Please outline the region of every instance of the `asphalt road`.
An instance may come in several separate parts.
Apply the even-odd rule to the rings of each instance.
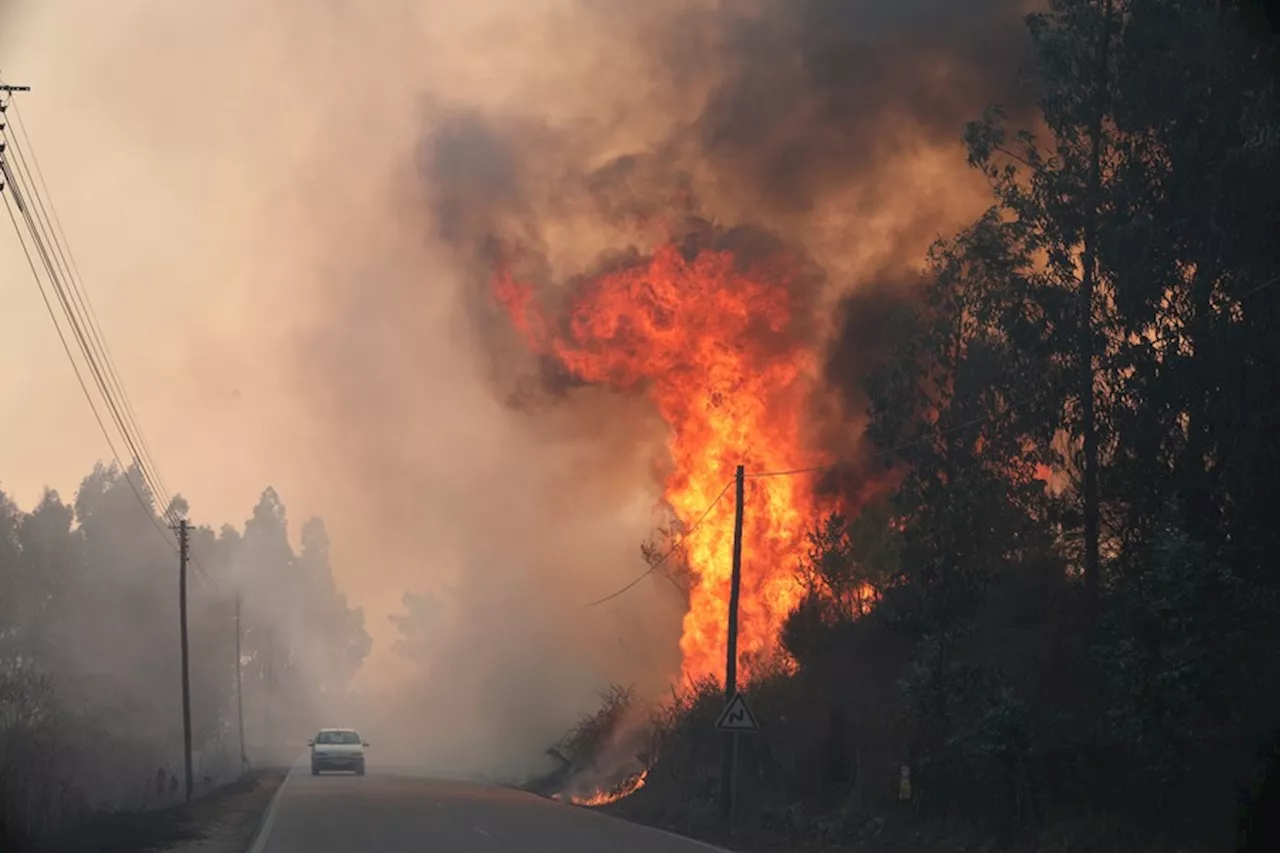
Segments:
[[[511,853],[710,853],[718,848],[580,808],[549,801],[521,792],[469,782],[436,780],[406,774],[378,773],[371,767],[365,777],[342,774],[312,777],[305,767],[290,774],[273,801],[250,853]]]

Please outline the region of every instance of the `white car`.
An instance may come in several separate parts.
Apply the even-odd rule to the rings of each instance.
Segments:
[[[363,776],[365,772],[365,759],[364,750],[369,746],[354,729],[346,729],[329,728],[320,730],[314,738],[308,741],[308,745],[311,749],[311,771],[313,776],[327,770],[345,770]]]

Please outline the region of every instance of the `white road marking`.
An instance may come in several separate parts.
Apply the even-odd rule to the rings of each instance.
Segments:
[[[266,846],[274,823],[284,789],[295,771],[301,762],[300,758],[289,770],[272,798],[262,822],[247,853],[262,853]]]

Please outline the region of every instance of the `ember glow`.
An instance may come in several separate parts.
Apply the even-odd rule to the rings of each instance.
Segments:
[[[648,257],[574,283],[563,306],[538,305],[532,288],[501,265],[494,278],[495,293],[532,349],[555,358],[577,380],[649,397],[670,428],[669,448],[672,466],[664,481],[664,498],[685,529],[691,528],[714,502],[716,507],[687,536],[684,551],[694,579],[681,639],[684,675],[691,679],[723,674],[734,511],[734,467],[743,463],[749,475],[792,470],[824,463],[802,440],[802,414],[816,378],[816,355],[794,330],[809,323],[797,302],[800,265],[781,251],[747,262],[724,249],[686,250],[667,242]],[[775,476],[747,480],[738,650],[745,676],[750,674],[751,661],[772,652],[784,620],[801,593],[795,578],[801,542],[818,514],[808,477]]]
[[[616,790],[600,792],[584,797],[574,797],[569,801],[575,805],[590,807],[596,807],[610,804],[618,801],[634,793],[644,786],[648,773],[647,769],[620,786]]]

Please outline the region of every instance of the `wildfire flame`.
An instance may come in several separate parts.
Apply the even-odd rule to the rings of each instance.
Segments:
[[[813,466],[824,461],[804,446],[801,418],[817,372],[813,351],[796,343],[795,323],[804,322],[794,298],[800,265],[783,254],[745,263],[729,251],[707,248],[689,254],[666,242],[648,258],[579,282],[563,307],[563,322],[550,323],[535,302],[533,289],[501,265],[495,274],[494,290],[518,330],[535,351],[554,357],[574,378],[625,392],[646,393],[670,428],[669,450],[674,465],[664,484],[664,498],[686,530],[715,502],[714,508],[683,542],[692,584],[681,640],[684,676],[693,679],[724,672],[733,530],[735,465],[743,464],[749,476]],[[798,548],[818,511],[808,478],[777,476],[746,481],[738,649],[748,675],[751,661],[772,652],[784,620],[802,594],[796,580]]]
[[[648,772],[647,768],[615,790],[599,792],[585,797],[571,797],[570,802],[576,805],[591,807],[607,805],[618,801],[634,793],[644,786]]]

